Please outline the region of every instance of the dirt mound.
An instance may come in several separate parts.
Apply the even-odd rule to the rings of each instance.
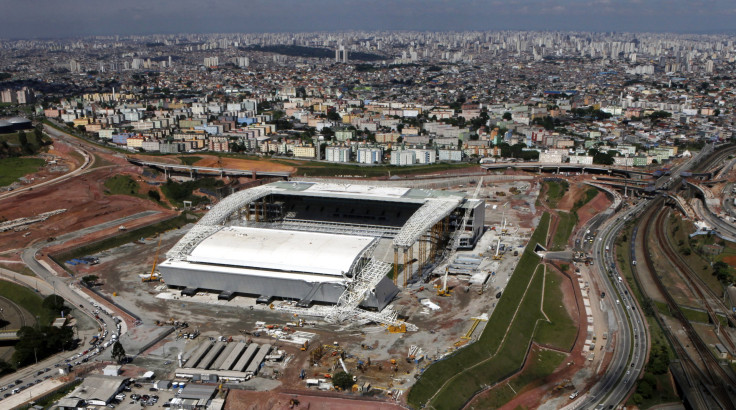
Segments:
[[[293,172],[296,168],[285,165],[266,160],[251,160],[231,158],[219,158],[215,156],[204,156],[202,159],[195,163],[196,166],[220,168],[219,167],[235,169],[259,171],[289,172]]]
[[[595,215],[600,213],[607,209],[611,204],[611,202],[608,198],[603,192],[599,192],[592,200],[578,210],[578,222],[577,227],[582,226],[590,219]]]

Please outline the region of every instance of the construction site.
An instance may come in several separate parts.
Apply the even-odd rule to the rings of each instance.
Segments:
[[[90,255],[100,264],[83,263],[72,267],[76,275],[99,275],[98,290],[135,315],[168,327],[175,320],[187,320],[190,330],[173,333],[145,351],[146,357],[179,377],[205,381],[212,377],[258,386],[262,379],[277,379],[287,387],[331,388],[330,376],[342,370],[359,376],[361,389],[371,387],[372,394],[401,396],[426,366],[476,340],[482,332],[537,222],[523,217],[533,206],[540,187],[534,182],[500,182],[481,176],[455,191],[348,184],[278,182],[235,193],[219,202],[196,224]],[[265,352],[259,360],[253,352]],[[145,340],[133,344],[147,346]]]

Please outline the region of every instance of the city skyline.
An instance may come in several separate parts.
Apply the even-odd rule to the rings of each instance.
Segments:
[[[212,2],[174,1],[147,2],[136,0],[92,6],[82,0],[21,2],[14,0],[3,0],[6,4],[5,23],[0,26],[0,38],[62,38],[101,35],[136,35],[186,33],[282,32],[373,30],[401,31],[538,30],[561,31],[711,33],[734,32],[733,19],[736,15],[736,7],[727,0],[706,0],[693,2],[684,0],[626,1],[599,0],[590,2],[575,1],[555,2],[546,0],[490,1],[461,0],[452,2],[409,0],[399,4],[386,0],[368,2],[321,0],[310,2],[295,2],[291,0],[261,1],[246,5],[230,0],[220,0]]]

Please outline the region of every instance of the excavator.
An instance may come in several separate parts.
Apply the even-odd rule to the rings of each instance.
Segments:
[[[150,275],[151,276],[145,276],[141,279],[143,283],[150,282],[156,282],[161,281],[160,274],[155,270],[157,265],[159,252],[160,250],[161,238],[158,243],[156,254]]]

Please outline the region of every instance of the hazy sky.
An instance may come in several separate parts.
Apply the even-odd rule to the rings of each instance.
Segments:
[[[736,1],[731,0],[402,0],[85,0],[0,0],[0,38],[67,37],[107,34],[140,34],[198,32],[256,32],[374,30],[419,30],[423,31],[502,30],[508,29],[537,30],[670,32],[736,32]]]

